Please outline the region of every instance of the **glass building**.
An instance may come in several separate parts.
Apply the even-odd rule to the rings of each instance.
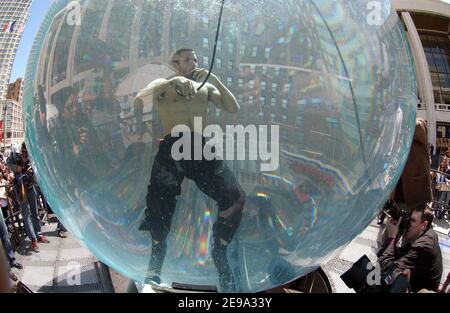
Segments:
[[[0,101],[5,99],[13,64],[18,46],[26,23],[29,17],[29,10],[32,0],[17,0],[13,1],[9,0],[0,0]]]

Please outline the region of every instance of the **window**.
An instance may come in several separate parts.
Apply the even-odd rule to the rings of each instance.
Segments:
[[[268,84],[264,81],[262,81],[260,85],[261,90],[264,91],[266,90],[266,85]]]
[[[287,109],[288,105],[288,100],[287,99],[283,99],[282,103],[282,107],[285,109]]]
[[[278,84],[277,83],[273,83],[272,86],[272,92],[277,92],[278,90]]]
[[[252,57],[257,57],[258,49],[258,47],[253,47],[252,50]]]
[[[208,66],[209,64],[209,57],[205,56],[203,58],[203,64],[204,66]]]
[[[284,86],[284,93],[286,93],[290,92],[291,88],[291,84],[290,83],[286,83]]]
[[[250,89],[254,89],[255,87],[255,81],[254,80],[250,80],[249,83],[249,87]]]
[[[271,122],[275,122],[276,118],[276,114],[275,113],[271,113],[270,116]]]
[[[242,79],[240,79],[238,80],[239,88],[243,88],[244,86],[244,80]]]
[[[266,59],[270,57],[271,49],[272,48],[265,48],[265,55],[264,56]]]
[[[203,38],[203,48],[208,48],[209,46],[209,42],[208,38]]]
[[[233,43],[229,43],[228,46],[228,52],[229,54],[233,54],[234,50],[234,46]]]

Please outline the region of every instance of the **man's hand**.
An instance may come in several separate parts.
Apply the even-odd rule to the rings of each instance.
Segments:
[[[173,86],[178,94],[187,98],[190,99],[196,95],[197,91],[194,85],[194,82],[184,77],[178,76],[170,80],[170,85]]]
[[[387,228],[388,237],[391,238],[396,238],[398,233],[400,224],[402,219],[402,217],[399,217],[401,218],[397,221],[396,221],[391,218],[389,220],[386,226]]]
[[[77,131],[79,132],[79,136],[80,144],[85,144],[88,140],[88,129],[86,128],[81,128]]]
[[[409,269],[404,270],[401,274],[402,275],[408,279],[409,282],[411,278],[411,270]]]

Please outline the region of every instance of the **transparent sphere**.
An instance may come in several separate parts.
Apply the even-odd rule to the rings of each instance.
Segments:
[[[25,90],[26,139],[40,186],[50,205],[66,227],[104,263],[137,282],[150,282],[165,287],[215,288],[223,292],[266,290],[289,282],[310,272],[332,257],[367,226],[384,203],[399,177],[407,157],[415,124],[416,86],[410,51],[401,23],[387,0],[369,6],[366,0],[333,1],[293,0],[225,0],[216,58],[212,58],[221,2],[216,0],[84,0],[80,1],[56,0],[48,12],[35,41],[28,65]],[[209,124],[215,135],[194,138],[193,148],[213,147],[214,159],[175,159],[173,148],[179,143],[170,134],[170,126],[199,122],[190,131],[197,134]],[[199,68],[208,69],[213,61],[215,65],[207,84],[189,98],[189,83],[197,88],[205,78],[205,71],[196,71],[190,82],[181,70],[196,64],[192,52],[186,50],[173,59],[174,52],[183,48],[194,49]],[[189,144],[178,151],[189,151]]]

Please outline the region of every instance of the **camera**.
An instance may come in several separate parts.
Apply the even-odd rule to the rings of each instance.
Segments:
[[[401,217],[402,219],[399,226],[399,234],[404,234],[408,229],[410,225],[411,221],[411,213],[405,210],[400,208],[396,202],[391,200],[388,200],[383,208],[383,211],[395,221],[399,221]]]
[[[405,293],[410,289],[409,281],[402,275],[395,275],[395,265],[385,272],[379,272],[380,278],[379,284],[374,283],[370,285],[369,278],[373,279],[373,272],[378,269],[373,265],[368,257],[365,255],[356,261],[348,271],[341,275],[341,278],[348,287],[355,290],[356,293]]]

